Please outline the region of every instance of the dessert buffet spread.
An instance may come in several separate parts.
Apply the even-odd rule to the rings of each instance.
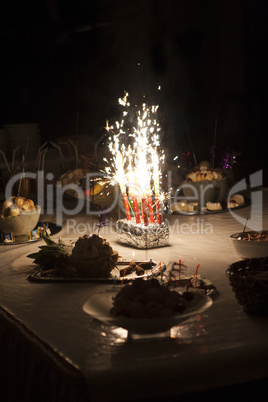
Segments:
[[[158,307],[160,316],[168,316],[174,313],[183,313],[185,309],[191,306],[190,302],[197,297],[195,292],[193,296],[189,290],[199,291],[203,294],[213,297],[217,295],[217,291],[212,282],[198,274],[199,264],[194,275],[184,276],[185,265],[173,263],[171,267],[159,262],[151,261],[127,261],[119,257],[118,252],[104,239],[98,235],[80,237],[76,242],[64,242],[60,237],[57,242],[48,236],[44,236],[45,246],[41,246],[39,251],[28,256],[36,265],[36,270],[27,278],[33,282],[66,281],[91,281],[110,282],[115,287],[116,283],[121,283],[122,292],[123,297],[130,298],[127,289],[137,290],[135,301],[140,301],[145,290],[152,299],[147,301],[164,303],[161,314]],[[113,313],[121,315],[121,309],[117,310],[118,304]],[[124,282],[133,285],[122,288]],[[177,293],[179,288],[182,295]],[[148,314],[143,313],[144,317]]]
[[[230,183],[224,170],[211,168],[209,162],[203,160],[200,165],[185,176],[185,180],[182,184],[176,191],[174,198],[167,203],[172,213],[179,213],[187,215],[191,215],[199,213],[222,212],[227,211],[231,209],[245,207],[245,200],[243,195],[239,194],[234,194],[230,196]],[[182,190],[183,194],[183,197],[180,196]]]
[[[28,255],[36,265],[37,270],[28,277],[31,281],[91,280],[105,280],[119,282],[128,280],[132,280],[138,277],[162,276],[166,268],[164,264],[153,262],[155,261],[128,261],[120,258],[117,251],[113,249],[107,241],[98,235],[94,234],[91,236],[84,236],[79,238],[75,243],[71,242],[65,242],[60,238],[56,242],[48,236],[44,236],[45,246],[40,246],[40,251]]]
[[[154,261],[123,260],[109,242],[98,234],[84,235],[75,241],[53,240],[46,229],[41,234],[45,243],[37,252],[27,255],[34,263],[33,273],[27,279],[34,281],[96,281],[112,285],[101,294],[94,295],[85,308],[87,312],[99,319],[103,314],[103,320],[141,333],[151,333],[164,329],[168,329],[189,315],[201,312],[211,306],[213,296],[218,295],[217,289],[209,279],[204,278],[198,273],[199,264],[194,274],[185,275],[185,267],[180,261],[171,265]],[[70,196],[95,203],[101,216],[105,216],[111,205],[116,206],[117,215],[115,225],[116,241],[133,248],[148,249],[169,246],[169,224],[164,215],[164,200],[170,196],[172,189],[161,192],[163,170],[165,165],[165,155],[160,146],[159,127],[156,117],[158,106],[149,107],[144,103],[140,110],[131,111],[127,93],[119,102],[124,109],[121,121],[106,127],[110,157],[104,158],[102,166],[94,173],[88,168],[76,168],[61,175],[57,183]],[[245,206],[246,200],[242,194],[231,194],[230,185],[222,170],[211,168],[209,164],[204,162],[187,174],[183,174],[184,181],[179,189],[183,191],[183,196],[167,200],[170,211],[186,215],[222,212]],[[30,199],[18,196],[9,198],[1,205],[0,228],[3,241],[13,241],[13,236],[23,235],[40,237],[39,228],[33,233],[40,217],[40,207]],[[237,290],[240,285],[267,284],[267,270],[259,269],[255,271],[250,267],[238,264],[231,267],[228,272],[233,288]],[[268,232],[253,233],[248,232],[232,238],[241,243],[268,243]],[[134,125],[125,123],[129,116]],[[150,326],[154,319],[158,324]],[[242,286],[239,292],[243,296]],[[22,223],[18,219],[25,219]]]

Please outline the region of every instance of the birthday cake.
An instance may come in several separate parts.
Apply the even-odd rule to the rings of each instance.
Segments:
[[[116,237],[118,242],[142,249],[153,248],[167,246],[169,241],[169,228],[166,220],[161,223],[159,224],[151,224],[145,225],[140,223],[136,223],[134,219],[129,220],[125,219],[121,219],[116,222],[115,231],[116,229]]]

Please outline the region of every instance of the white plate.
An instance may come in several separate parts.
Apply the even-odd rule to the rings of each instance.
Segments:
[[[212,299],[203,292],[197,290],[193,290],[194,298],[189,307],[183,314],[177,314],[170,317],[162,318],[138,319],[122,317],[115,317],[110,314],[110,311],[113,305],[113,298],[116,293],[100,293],[93,296],[83,305],[83,311],[98,320],[108,324],[113,325],[127,329],[127,330],[136,334],[155,334],[168,331],[172,327],[179,324],[191,316],[203,312],[209,308],[213,303]],[[181,290],[181,292],[186,290],[177,288],[177,291]]]

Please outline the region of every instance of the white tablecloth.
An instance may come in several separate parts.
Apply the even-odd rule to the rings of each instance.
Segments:
[[[0,291],[0,305],[61,359],[72,365],[85,378],[88,395],[92,401],[109,400],[120,400],[178,395],[233,385],[268,378],[268,317],[250,316],[246,314],[236,300],[225,271],[230,264],[240,259],[233,249],[229,239],[230,234],[243,230],[242,225],[227,212],[217,214],[189,216],[174,215],[166,217],[170,222],[170,246],[151,250],[135,250],[117,243],[112,227],[105,227],[101,233],[124,258],[153,259],[165,262],[182,260],[188,267],[187,273],[191,274],[195,272],[196,266],[200,264],[199,272],[202,276],[211,279],[219,292],[219,296],[215,299],[212,307],[204,313],[193,317],[182,325],[172,329],[172,338],[163,340],[137,341],[129,341],[125,330],[107,325],[92,318],[83,311],[82,307],[90,296],[113,286],[114,284],[86,283],[31,283],[27,278],[32,269],[31,262],[26,256],[31,253],[37,251],[42,242],[37,242],[29,244],[1,246]],[[268,193],[264,190],[263,227],[268,228]],[[63,239],[75,239],[83,233],[67,233],[67,226],[65,223],[60,234]],[[91,219],[85,213],[75,217],[77,223],[91,223]],[[236,212],[245,220],[250,214],[250,206]],[[53,222],[53,217],[49,216],[43,219]],[[191,225],[194,233],[188,232]]]

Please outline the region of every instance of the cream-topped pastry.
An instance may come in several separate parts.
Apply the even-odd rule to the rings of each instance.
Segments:
[[[172,212],[178,211],[179,212],[198,212],[199,210],[199,204],[196,202],[190,202],[182,200],[181,200],[176,203],[171,203],[170,207]]]
[[[235,194],[231,196],[227,204],[228,206],[228,208],[232,208],[237,207],[244,204],[244,197],[242,195],[238,194]]]
[[[214,179],[214,175],[213,172],[209,171],[208,171],[206,176],[206,180],[210,180],[209,181]]]
[[[119,256],[118,257],[118,252],[114,250],[107,241],[98,235],[95,234],[90,237],[86,235],[78,239],[72,251],[72,253],[69,257],[69,262],[78,272],[81,275],[89,277],[108,277],[112,269],[114,268]]]
[[[204,168],[197,169],[186,176],[186,181],[191,182],[202,181],[206,180],[210,181],[214,180],[219,181],[223,180],[223,177],[221,173],[211,168],[202,167]]]
[[[193,181],[193,182],[197,181],[197,176],[196,172],[192,172],[190,173],[186,176],[186,180],[189,181]]]
[[[199,204],[196,202],[191,202],[193,203],[188,203],[188,212],[192,212],[199,211]]]
[[[221,210],[222,208],[222,207],[221,203],[219,203],[207,202],[206,204],[206,208],[209,210]]]
[[[213,173],[213,176],[215,180],[219,180],[219,181],[223,179],[222,174],[219,172],[215,171],[211,172]]]
[[[187,211],[188,209],[188,205],[187,201],[179,201],[176,205],[175,203],[175,208],[182,211]]]
[[[204,161],[190,173],[186,177],[186,179],[182,186],[183,194],[186,199],[192,200],[198,202],[201,209],[205,208],[207,202],[218,203],[222,203],[226,201],[228,194],[228,187],[229,187],[227,178],[225,178],[220,170],[210,167],[208,162]]]

